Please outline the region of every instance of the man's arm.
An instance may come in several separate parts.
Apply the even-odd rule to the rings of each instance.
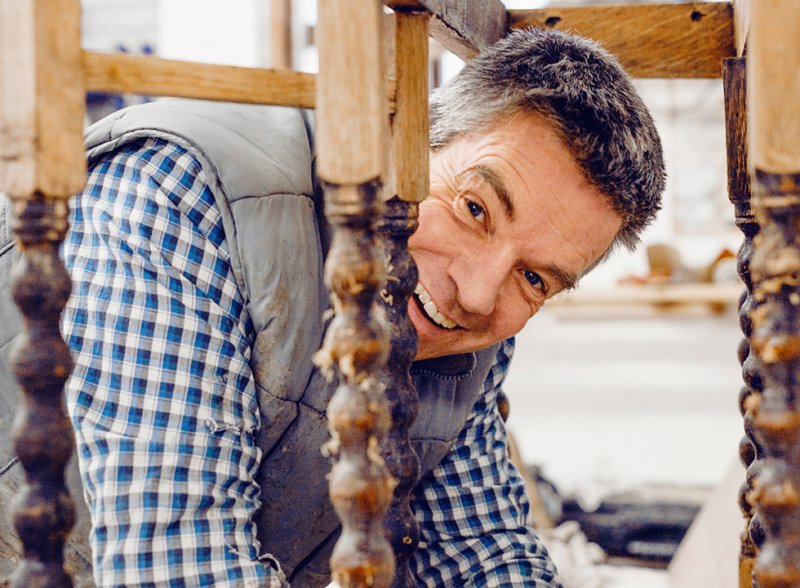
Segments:
[[[421,527],[421,543],[410,564],[422,586],[528,586],[540,588],[560,588],[562,584],[545,549],[532,529],[526,526],[528,504],[522,479],[508,457],[506,429],[497,409],[496,399],[513,352],[514,342],[512,338],[500,346],[495,364],[488,374],[483,391],[455,445],[443,461],[418,484],[412,499],[412,507]]]
[[[253,517],[261,502],[254,478],[260,457],[254,441],[259,427],[259,410],[249,363],[252,328],[242,295],[236,287],[220,215],[197,160],[177,145],[153,138],[129,143],[93,165],[84,193],[73,202],[72,227],[64,246],[65,261],[73,278],[73,294],[64,316],[64,331],[77,365],[67,385],[68,405],[76,433],[84,489],[91,513],[95,579],[99,585],[151,586],[158,585],[281,586],[280,576],[268,560],[260,556]]]

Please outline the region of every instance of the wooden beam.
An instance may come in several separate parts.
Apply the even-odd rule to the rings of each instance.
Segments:
[[[734,39],[737,56],[743,56],[745,52],[750,26],[752,0],[734,0],[733,4],[734,24]]]
[[[85,167],[83,139],[84,91],[80,81],[80,29],[77,3],[39,0],[1,0],[0,5],[0,145],[0,190],[14,196],[26,197],[41,191],[49,196],[66,198],[81,190],[85,181]]]
[[[434,16],[430,23],[430,35],[446,48],[463,59],[474,57],[481,50],[493,44],[505,34],[507,27],[507,16],[505,8],[500,0],[386,0],[385,4],[395,10],[427,10]]]
[[[260,104],[270,104],[313,108],[315,103],[315,79],[313,74],[282,70],[249,68],[195,63],[123,54],[108,54],[84,51],[82,57],[86,89],[91,91],[179,97]]]
[[[155,96],[167,96],[230,102],[314,108],[316,76],[312,74],[286,70],[237,67],[160,59],[155,57],[82,51],[82,64],[86,91]],[[388,112],[394,112],[395,81],[390,78],[387,82]]]
[[[575,32],[598,41],[609,51],[617,56],[632,76],[646,78],[717,78],[721,76],[721,60],[735,55],[732,5],[728,3],[691,2],[684,4],[649,4],[643,5],[552,8],[533,10],[509,11],[511,28],[537,27],[542,28],[555,28]]]

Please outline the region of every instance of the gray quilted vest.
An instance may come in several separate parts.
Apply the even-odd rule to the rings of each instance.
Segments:
[[[329,578],[328,559],[338,533],[338,523],[327,496],[326,474],[331,466],[319,449],[328,438],[325,410],[334,388],[313,365],[312,356],[322,343],[327,296],[321,279],[328,234],[321,210],[321,200],[313,175],[313,136],[308,114],[295,109],[179,100],[165,100],[120,111],[92,126],[87,133],[89,166],[126,143],[144,137],[160,137],[184,146],[200,161],[221,213],[235,277],[242,292],[256,332],[251,364],[258,392],[262,424],[258,443],[264,455],[258,477],[264,503],[257,521],[262,551],[276,557],[295,586],[325,586]],[[435,467],[452,446],[479,395],[496,351],[496,346],[481,352],[414,363],[411,372],[420,397],[420,413],[410,433],[424,473]],[[17,557],[8,520],[8,500],[20,483],[21,468],[13,463],[9,429],[20,394],[6,363],[0,362],[0,557],[0,584]],[[10,267],[18,255],[12,241],[6,202],[0,212],[0,351],[6,361],[10,345],[20,328],[20,319],[9,293]],[[75,570],[88,569],[88,510],[80,504],[79,523],[67,549],[68,560]],[[73,496],[81,496],[75,467],[69,472]]]

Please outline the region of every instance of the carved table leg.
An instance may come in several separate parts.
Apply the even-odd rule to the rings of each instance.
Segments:
[[[343,587],[388,587],[394,574],[394,557],[383,526],[395,483],[379,454],[391,421],[380,378],[388,350],[388,336],[376,304],[376,296],[384,284],[385,268],[376,246],[375,227],[381,207],[379,192],[385,171],[388,122],[382,39],[383,4],[377,0],[319,0],[317,35],[321,69],[317,80],[317,172],[325,189],[325,212],[335,232],[326,265],[326,279],[336,315],[328,330],[323,348],[318,356],[320,364],[334,367],[341,383],[327,407],[332,437],[329,446],[336,462],[330,476],[330,497],[342,523],[342,532],[331,558],[332,577]]]
[[[381,226],[388,276],[383,302],[391,335],[391,354],[383,377],[392,415],[392,428],[382,451],[388,467],[398,483],[386,521],[386,528],[396,559],[396,568],[393,588],[412,587],[416,585],[410,571],[409,559],[419,544],[419,527],[409,506],[409,496],[419,477],[419,463],[407,432],[417,416],[418,397],[408,371],[417,351],[417,335],[407,315],[408,300],[418,281],[416,265],[407,250],[408,240],[418,225],[418,204],[429,192],[428,129],[428,32],[429,14],[397,11],[394,15],[393,64],[396,81],[395,113],[392,125],[391,164],[389,194]]]
[[[67,536],[75,521],[74,507],[65,486],[64,470],[74,447],[73,435],[63,402],[62,389],[72,367],[70,352],[59,331],[60,314],[68,299],[71,287],[70,278],[58,255],[58,247],[66,232],[67,205],[65,200],[49,200],[38,194],[33,200],[15,200],[14,206],[17,219],[15,229],[23,255],[16,268],[12,294],[24,317],[25,329],[14,354],[13,369],[24,392],[24,402],[18,414],[14,431],[15,449],[26,475],[26,484],[15,499],[14,522],[24,548],[24,559],[15,574],[12,585],[46,587],[71,586],[72,582],[63,569],[63,547]]]
[[[739,396],[740,411],[744,419],[745,435],[740,442],[740,456],[747,469],[746,479],[740,490],[739,503],[745,519],[745,530],[742,535],[739,559],[739,588],[749,588],[752,583],[752,570],[758,550],[753,538],[764,538],[757,516],[755,520],[750,498],[753,482],[761,466],[763,453],[753,435],[754,417],[752,408],[757,403],[763,389],[758,358],[751,351],[750,339],[752,334],[751,312],[758,306],[752,294],[753,286],[750,269],[753,239],[760,229],[751,209],[750,184],[747,155],[746,67],[746,59],[734,58],[723,61],[723,83],[725,94],[726,133],[728,156],[728,186],[729,198],[734,205],[736,222],[745,237],[738,254],[738,271],[746,287],[740,302],[739,313],[740,324],[744,337],[739,346],[739,359],[741,364],[744,383]]]
[[[758,306],[749,312],[753,327],[751,345],[760,363],[758,369],[764,382],[761,396],[748,401],[748,408],[753,414],[754,434],[763,462],[754,480],[750,497],[763,531],[763,539],[753,571],[753,585],[762,588],[787,588],[800,586],[800,123],[796,101],[800,86],[797,70],[800,66],[800,4],[794,0],[762,0],[752,3],[751,24],[747,60],[751,166],[753,178],[753,208],[761,231],[754,239],[751,267],[754,297]],[[755,535],[751,526],[751,536],[757,545],[761,538]]]
[[[83,138],[85,96],[81,60],[80,34],[81,8],[79,0],[2,0],[0,6],[0,190],[11,197],[16,218],[15,230],[22,256],[16,269],[12,293],[24,317],[24,329],[12,366],[23,391],[23,400],[14,427],[15,449],[27,478],[13,506],[15,526],[23,545],[24,558],[12,579],[13,586],[43,587],[70,586],[71,581],[63,568],[63,545],[74,520],[74,509],[64,485],[64,468],[75,444],[62,400],[62,388],[71,368],[70,352],[59,334],[60,314],[69,296],[70,280],[57,252],[67,228],[67,198],[84,188],[86,165]]]
[[[762,229],[755,243],[752,265],[756,300],[761,303],[750,313],[753,324],[752,344],[761,361],[765,385],[760,398],[750,404],[754,415],[754,434],[764,452],[764,461],[753,483],[752,497],[766,534],[755,566],[754,577],[761,588],[786,588],[800,586],[800,399],[798,395],[798,375],[800,371],[800,250],[796,242],[800,224],[800,176],[769,174],[757,170],[754,185],[756,207]]]
[[[383,456],[390,471],[398,482],[385,524],[396,557],[395,588],[414,586],[407,563],[409,558],[419,544],[419,526],[410,509],[409,496],[419,476],[419,461],[409,439],[408,431],[417,414],[418,396],[409,373],[409,367],[416,353],[417,343],[416,331],[407,316],[407,302],[417,283],[416,265],[407,250],[407,240],[417,227],[417,204],[394,198],[387,202],[381,227],[384,239],[385,256],[387,260],[388,276],[383,302],[390,331],[391,351],[383,377],[392,418],[392,426],[383,449]]]

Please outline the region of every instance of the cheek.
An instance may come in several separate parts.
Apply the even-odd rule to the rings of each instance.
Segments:
[[[541,308],[541,304],[533,306],[513,286],[505,290],[497,305],[494,324],[497,335],[504,339],[520,332],[530,318]]]

